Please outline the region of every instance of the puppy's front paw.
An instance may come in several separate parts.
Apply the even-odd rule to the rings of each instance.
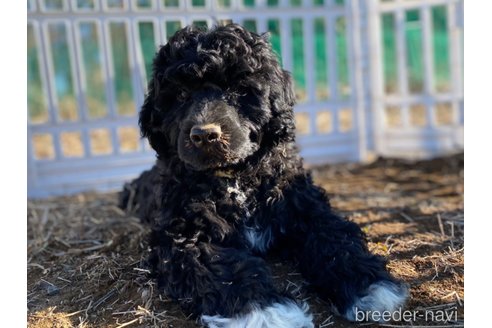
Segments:
[[[201,320],[204,325],[210,328],[291,328],[313,328],[312,315],[308,313],[309,307],[305,302],[300,308],[295,302],[287,301],[284,303],[275,303],[265,308],[253,307],[254,310],[244,315],[232,318],[226,318],[219,315],[212,316],[208,315],[202,315]]]
[[[346,311],[344,316],[347,320],[360,322],[361,321],[369,321],[384,322],[391,321],[394,312],[400,310],[408,297],[408,289],[406,285],[389,281],[383,280],[369,286],[364,296],[357,298],[353,304]]]

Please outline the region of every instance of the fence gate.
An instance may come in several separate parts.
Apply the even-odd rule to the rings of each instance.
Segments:
[[[371,41],[372,45],[371,62],[372,110],[374,114],[374,146],[376,153],[385,156],[419,158],[459,151],[463,149],[464,104],[463,99],[463,0],[404,0],[384,1],[372,0],[369,9]]]
[[[234,21],[256,32],[270,32],[270,40],[285,69],[292,72],[297,97],[296,118],[299,145],[306,162],[314,164],[332,162],[365,160],[369,152],[387,155],[429,155],[462,147],[463,103],[461,77],[459,22],[454,18],[459,16],[461,0],[397,0],[391,1],[365,0],[28,0],[27,50],[28,54],[28,196],[35,197],[66,194],[89,189],[106,190],[117,188],[153,164],[154,154],[145,141],[140,139],[137,127],[137,111],[143,100],[152,58],[158,45],[162,44],[178,29],[188,24],[209,26]],[[433,64],[432,47],[450,47],[451,85],[434,78],[434,71],[443,72],[447,69]],[[448,32],[445,45],[431,41],[433,16],[438,16],[443,7],[448,21],[443,28]],[[407,41],[416,33],[422,33],[422,63],[408,58],[409,49],[417,44]],[[393,40],[394,50],[386,46],[386,40]],[[418,75],[419,63],[423,65],[425,74]],[[393,57],[396,68],[386,67]]]

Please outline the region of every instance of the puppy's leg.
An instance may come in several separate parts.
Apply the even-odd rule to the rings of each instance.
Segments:
[[[267,328],[271,327],[282,328],[313,328],[312,316],[308,314],[308,305],[300,306],[290,298],[279,293],[274,288],[269,270],[263,259],[253,256],[245,249],[226,247],[213,242],[203,231],[193,231],[178,228],[189,228],[184,221],[176,219],[176,230],[168,228],[154,230],[151,242],[153,250],[150,261],[159,286],[168,296],[179,301],[186,310],[199,317],[202,324],[215,328]]]
[[[125,184],[122,191],[120,191],[118,195],[119,199],[119,207],[124,210],[133,213],[143,221],[147,223],[152,222],[156,214],[156,212],[159,207],[158,202],[159,198],[157,194],[159,190],[160,182],[160,176],[158,166],[154,165],[151,170],[144,171],[137,179]]]
[[[379,320],[384,312],[391,313],[399,309],[406,302],[408,291],[406,286],[392,277],[386,269],[386,261],[381,257],[370,253],[365,242],[365,237],[360,228],[354,223],[336,216],[332,213],[323,190],[312,185],[310,179],[304,177],[296,182],[288,193],[286,200],[290,206],[288,218],[285,222],[285,240],[296,245],[293,252],[298,259],[301,271],[304,276],[321,296],[331,300],[337,313],[352,321]]]

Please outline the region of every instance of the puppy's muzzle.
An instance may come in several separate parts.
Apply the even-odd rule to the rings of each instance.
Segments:
[[[196,147],[200,147],[216,142],[220,140],[222,134],[221,127],[215,124],[206,124],[204,125],[197,125],[193,126],[190,132],[190,138],[193,143]]]

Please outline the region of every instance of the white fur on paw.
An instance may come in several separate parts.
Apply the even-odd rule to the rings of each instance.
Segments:
[[[293,302],[289,301],[285,303],[275,303],[272,305],[262,309],[258,307],[254,307],[254,310],[244,315],[233,318],[225,318],[219,315],[212,316],[206,315],[202,315],[201,320],[203,324],[210,328],[297,328],[313,328],[312,315],[308,313],[309,308],[307,304],[303,304],[302,308]]]
[[[348,308],[345,314],[345,318],[351,321],[374,321],[383,322],[389,319],[383,319],[390,317],[393,312],[398,311],[404,304],[408,296],[408,290],[406,286],[402,285],[398,285],[389,281],[380,281],[371,285],[370,285],[367,291],[367,295],[356,299],[352,306]],[[386,313],[385,317],[382,316]]]

